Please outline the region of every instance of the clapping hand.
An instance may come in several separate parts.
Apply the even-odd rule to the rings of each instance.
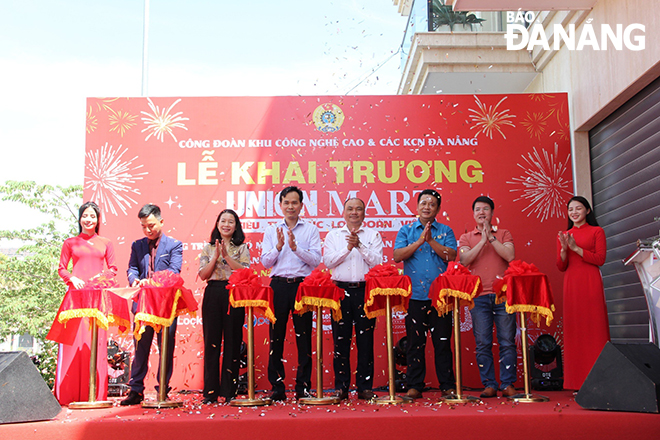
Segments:
[[[227,249],[227,244],[222,240],[220,241],[220,246],[222,258],[226,261],[229,257]]]
[[[569,243],[568,238],[571,235],[566,232],[566,233],[560,231],[558,234],[558,238],[560,242],[561,248],[562,251],[566,252],[569,247]],[[574,238],[573,241],[574,243]]]
[[[278,241],[276,247],[279,253],[280,250],[281,251],[284,245],[285,241],[284,233],[282,228],[276,228],[277,235],[277,239]]]
[[[427,222],[425,226],[424,230],[422,234],[423,237],[425,242],[429,242],[433,241],[433,238],[431,228],[431,222]]]
[[[484,223],[479,226],[478,224],[477,228],[481,233],[481,241],[486,242],[486,241],[490,241],[492,239],[492,235],[491,231],[492,229],[491,225],[488,221],[484,221]]]
[[[288,242],[289,246],[294,253],[297,249],[296,241],[295,236],[291,230],[292,229],[289,229],[287,230],[288,234]]]
[[[360,244],[359,235],[358,237],[357,230],[353,229],[350,234],[346,239],[348,244],[347,247],[349,251],[353,249],[354,248],[359,248]]]
[[[213,261],[219,261],[222,250],[221,252],[221,242],[217,239],[216,239],[214,244],[214,248]]]
[[[571,234],[567,234],[567,244],[568,248],[574,252],[578,252],[579,247],[576,244],[574,236]]]

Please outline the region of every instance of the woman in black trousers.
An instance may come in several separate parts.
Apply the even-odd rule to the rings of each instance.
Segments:
[[[204,379],[203,404],[216,403],[221,396],[226,403],[236,396],[239,368],[239,359],[245,313],[244,308],[232,308],[229,303],[229,292],[226,288],[232,271],[249,267],[250,257],[248,245],[244,242],[245,238],[238,215],[233,210],[225,209],[219,214],[211,234],[210,242],[206,244],[200,256],[199,277],[207,281],[202,306],[204,349]],[[220,369],[220,355],[224,332],[224,340],[222,369]]]

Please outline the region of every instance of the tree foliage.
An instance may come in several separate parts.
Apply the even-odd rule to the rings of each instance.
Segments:
[[[27,332],[43,343],[66,290],[66,286],[58,276],[57,271],[62,244],[65,239],[78,233],[77,218],[77,208],[82,198],[82,186],[63,187],[37,184],[31,181],[6,181],[0,188],[0,200],[17,202],[47,216],[49,220],[36,227],[17,230],[0,230],[0,239],[17,239],[23,243],[16,255],[10,257],[0,254],[0,341],[13,334],[22,334]]]
[[[469,26],[472,31],[473,29],[473,25],[480,24],[486,19],[478,18],[473,12],[459,11],[454,11],[452,5],[446,5],[445,0],[433,0],[431,6],[431,12],[432,30],[436,30],[442,26],[448,26],[452,32],[456,24],[460,24],[465,28]]]

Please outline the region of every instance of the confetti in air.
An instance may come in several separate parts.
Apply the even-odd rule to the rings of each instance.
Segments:
[[[149,135],[145,139],[145,141],[154,136],[162,142],[164,141],[164,134],[169,134],[176,142],[177,140],[173,133],[173,128],[181,128],[187,131],[187,128],[181,121],[189,120],[189,118],[181,117],[182,112],[171,114],[170,113],[174,106],[182,100],[180,99],[176,100],[168,109],[163,108],[162,110],[152,102],[150,98],[147,98],[149,106],[153,112],[153,114],[143,111],[140,112],[147,117],[141,118],[147,126],[142,132],[149,131]]]
[[[498,107],[507,97],[502,98],[495,106],[488,106],[480,101],[479,97],[475,96],[475,101],[478,107],[478,110],[472,109],[467,110],[475,114],[469,116],[475,124],[469,128],[472,129],[478,128],[478,130],[475,134],[475,137],[482,133],[492,139],[494,130],[500,133],[505,140],[507,138],[502,131],[502,127],[507,126],[516,127],[509,119],[516,117],[507,113],[509,109],[498,111]]]
[[[517,164],[523,171],[523,175],[512,179],[506,183],[523,187],[511,189],[510,192],[518,192],[522,194],[513,201],[524,201],[529,204],[521,211],[526,212],[528,217],[534,214],[543,221],[552,217],[565,218],[564,195],[572,195],[571,189],[572,181],[564,177],[569,167],[570,153],[562,163],[558,159],[557,145],[555,144],[554,154],[549,154],[544,148],[541,154],[534,148],[532,153],[522,156],[524,163]]]
[[[464,320],[460,320],[460,331],[463,332],[467,332],[471,330],[473,326],[471,314],[469,311],[469,307],[467,306],[462,307],[464,308],[463,312]]]
[[[85,189],[91,189],[93,193],[91,199],[98,203],[104,211],[117,215],[119,209],[126,215],[126,209],[137,203],[131,196],[133,194],[140,195],[140,190],[130,186],[138,180],[142,180],[144,175],[148,172],[135,173],[144,165],[134,165],[133,162],[138,156],[123,162],[122,157],[128,150],[120,146],[116,149],[106,143],[100,150],[90,151],[86,153],[87,160],[85,180]]]

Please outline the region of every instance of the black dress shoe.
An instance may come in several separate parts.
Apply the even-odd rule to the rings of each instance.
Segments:
[[[287,397],[285,392],[273,391],[270,396],[269,396],[272,401],[284,401],[288,398]]]
[[[368,401],[373,400],[377,398],[377,396],[373,391],[369,390],[365,390],[363,391],[358,391],[358,399],[362,400],[366,400]]]
[[[144,395],[143,393],[139,393],[131,390],[128,395],[126,399],[122,400],[120,403],[121,406],[127,406],[140,404],[144,399]]]
[[[445,396],[456,395],[456,390],[452,388],[444,390],[441,390],[442,397],[443,396]]]
[[[202,403],[205,405],[209,405],[217,403],[217,399],[213,398],[211,398],[207,397],[203,399]]]
[[[407,392],[406,396],[411,399],[416,400],[414,399],[422,398],[422,392],[419,391],[413,388],[410,388]]]
[[[305,390],[301,391],[296,391],[296,399],[306,398],[310,398],[313,397],[309,392],[308,390]]]
[[[334,397],[336,397],[340,399],[341,400],[347,400],[348,398],[348,391],[346,390],[337,390],[331,395]]]

